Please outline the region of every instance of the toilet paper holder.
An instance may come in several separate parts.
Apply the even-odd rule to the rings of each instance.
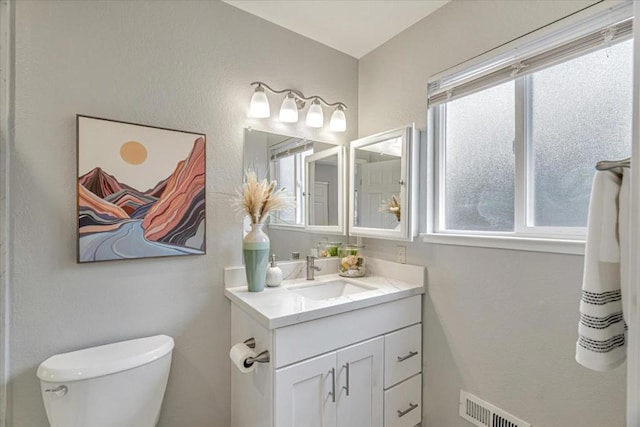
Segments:
[[[268,363],[270,360],[270,356],[268,350],[264,350],[255,357],[248,357],[244,363],[247,368],[257,362],[258,363]],[[254,336],[244,341],[244,344],[251,349],[255,349],[256,343]]]

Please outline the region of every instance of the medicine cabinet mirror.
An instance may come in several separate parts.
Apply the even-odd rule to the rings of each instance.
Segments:
[[[349,193],[349,234],[355,236],[371,237],[395,240],[412,240],[417,232],[417,174],[419,134],[413,125],[358,139],[350,143]]]
[[[305,229],[311,232],[326,233],[345,235],[345,212],[344,191],[345,181],[344,147],[336,146],[311,155],[305,158],[305,191],[304,195],[305,205]]]
[[[302,257],[309,254],[310,249],[315,247],[322,238],[316,234],[324,235],[328,234],[346,236],[346,179],[345,148],[338,144],[311,140],[301,137],[274,133],[253,129],[245,129],[244,144],[244,170],[250,168],[256,171],[259,179],[277,180],[279,188],[284,186],[295,197],[296,205],[295,209],[271,214],[265,229],[271,240],[271,249],[279,261],[291,259],[294,252],[299,252]],[[245,232],[250,228],[248,222],[244,226]],[[338,241],[344,240],[339,237],[331,239]]]

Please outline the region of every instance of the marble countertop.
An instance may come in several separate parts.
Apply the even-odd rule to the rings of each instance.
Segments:
[[[225,296],[249,314],[268,329],[273,329],[371,306],[424,293],[424,268],[415,266],[399,265],[406,271],[393,275],[399,278],[376,275],[376,271],[393,271],[398,268],[386,264],[397,264],[381,260],[369,275],[361,278],[344,278],[336,274],[317,275],[314,281],[298,278],[284,281],[280,287],[268,288],[261,292],[248,292],[246,285],[225,288]],[[368,288],[368,290],[353,294],[326,299],[311,299],[298,294],[296,290],[341,279]]]

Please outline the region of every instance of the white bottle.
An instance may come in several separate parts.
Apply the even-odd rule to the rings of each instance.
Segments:
[[[283,279],[283,275],[282,271],[276,264],[276,255],[272,254],[271,260],[271,264],[267,271],[266,278],[266,285],[269,287],[276,287],[280,285]]]

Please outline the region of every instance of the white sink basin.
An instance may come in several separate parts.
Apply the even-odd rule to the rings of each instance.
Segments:
[[[340,279],[336,280],[307,285],[295,288],[291,288],[290,291],[311,300],[326,300],[359,293],[369,291],[376,288],[369,287]]]

